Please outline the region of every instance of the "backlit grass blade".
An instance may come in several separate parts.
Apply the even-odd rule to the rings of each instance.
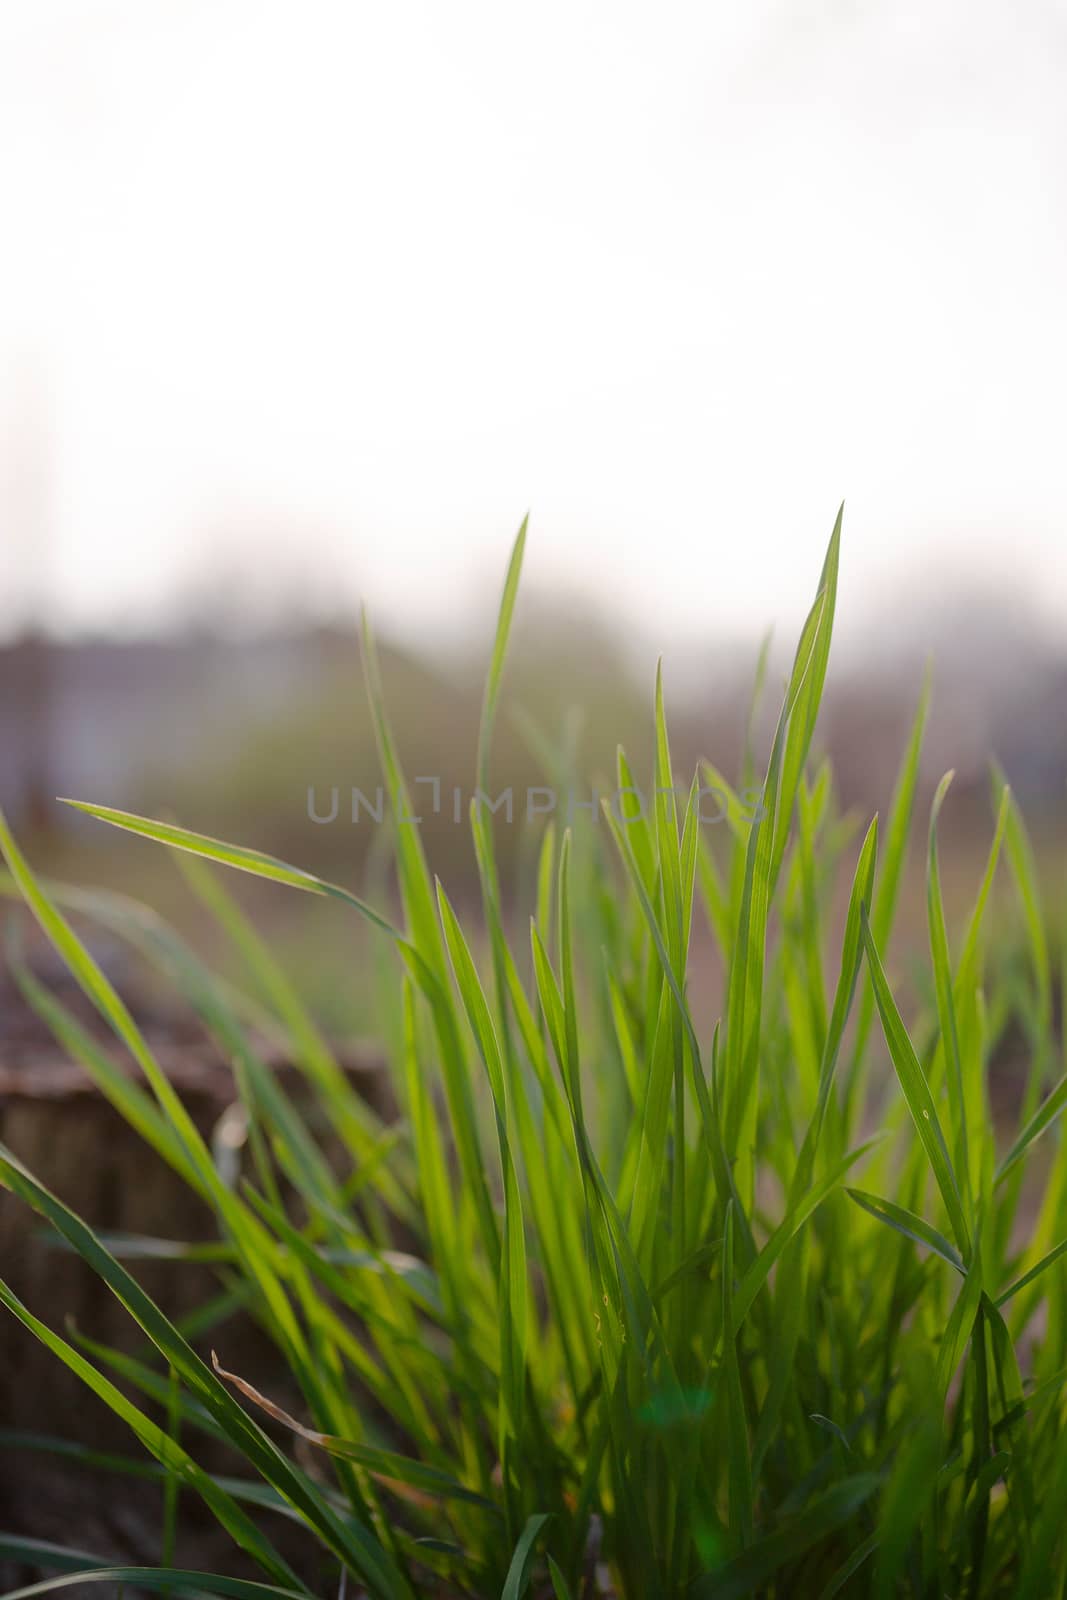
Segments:
[[[819,583],[823,604],[810,659],[806,666],[790,717],[780,775],[769,876],[772,894],[778,877],[786,847],[795,799],[817,719],[826,675],[835,613],[841,536],[844,508],[843,503],[839,510],[828,546]]]
[[[376,647],[368,618],[364,612],[362,635],[364,673],[378,750],[395,823],[396,860],[409,937],[401,946],[401,956],[430,1007],[451,1120],[464,1176],[461,1201],[472,1208],[486,1250],[495,1269],[501,1252],[497,1225],[485,1181],[475,1116],[470,1068],[453,1013],[443,937],[438,919],[436,897],[418,826],[410,821],[413,811],[387,713]]]
[[[857,861],[846,919],[839,977],[821,1059],[816,1108],[802,1146],[790,1192],[797,1196],[810,1184],[817,1148],[832,1089],[838,1058],[862,963],[862,908],[869,903],[873,884],[878,840],[878,820],[876,816],[872,821]]]
[[[863,938],[876,999],[892,1061],[907,1104],[924,1148],[951,1222],[959,1251],[965,1263],[969,1262],[971,1246],[970,1236],[956,1177],[927,1080],[890,990],[872,937],[869,923],[865,912],[862,917]]]
[[[983,922],[1009,817],[1011,797],[1010,791],[1006,785],[1001,794],[994,833],[983,877],[967,928],[956,973],[956,987],[959,995],[964,995],[979,982],[979,951]]]
[[[113,808],[61,797],[61,803],[121,829],[265,879],[310,893],[338,899],[353,907],[381,930],[396,936],[396,931],[384,917],[349,891],[260,851],[230,844],[176,825],[146,818]]]
[[[1062,1113],[1067,1104],[1067,1075],[1061,1078],[1024,1127],[998,1167],[996,1175],[996,1184],[1000,1184],[1024,1156],[1030,1147],[1052,1124]]]
[[[627,1342],[633,1354],[644,1362],[648,1346],[663,1364],[665,1381],[673,1389],[677,1382],[661,1328],[622,1219],[593,1151],[582,1104],[574,1011],[573,977],[569,976],[570,942],[568,928],[567,853],[565,840],[560,879],[560,942],[564,976],[562,990],[554,973],[538,929],[531,925],[531,938],[539,1000],[567,1094],[582,1179],[591,1272],[596,1280],[606,1316],[596,1310],[599,1345],[608,1382],[615,1382],[622,1343]]]
[[[647,894],[654,894],[657,873],[656,852],[651,821],[646,800],[637,784],[625,753],[620,745],[616,752],[617,774],[617,788],[616,807],[617,819],[630,842],[634,858]]]
[[[436,917],[432,885],[418,824],[411,820],[416,815],[401,766],[387,712],[376,646],[368,617],[364,611],[361,638],[364,675],[380,761],[388,792],[394,826],[396,860],[409,937],[439,982],[444,979],[444,952]]]
[[[512,1152],[512,1118],[503,1061],[489,1008],[470,952],[448,898],[438,884],[438,896],[445,939],[462,1003],[486,1068],[495,1107],[504,1195],[504,1246],[501,1261],[500,1297],[502,1382],[502,1396],[509,1427],[514,1438],[522,1438],[524,1408],[527,1271],[522,1207]]]
[[[508,639],[516,601],[524,553],[528,523],[528,516],[523,520],[514,544],[507,571],[498,616],[497,628],[486,680],[478,738],[477,767],[478,788],[483,795],[488,795],[490,747]]]
[[[904,1236],[932,1250],[959,1273],[966,1274],[965,1265],[958,1252],[940,1232],[908,1209],[886,1199],[850,1187],[847,1192],[852,1199],[871,1215],[890,1226]]]
[[[889,809],[879,870],[873,898],[868,904],[873,936],[878,949],[887,953],[902,883],[919,774],[920,757],[929,713],[931,677],[927,669]],[[855,1112],[861,1098],[865,1076],[865,1052],[875,1012],[874,988],[868,976],[861,984],[855,1033],[845,1085],[846,1126],[851,1129]]]
[[[462,1267],[463,1254],[460,1246],[445,1149],[429,1084],[420,1059],[419,1024],[414,991],[410,979],[405,976],[402,982],[402,1047],[404,1079],[425,1223],[435,1256],[441,1265],[448,1291],[450,1313],[457,1326],[461,1326],[465,1318],[462,1296],[467,1277]]]
[[[779,812],[779,787],[791,719],[819,646],[826,609],[826,595],[821,591],[803,627],[772,747],[759,819],[753,823],[746,848],[727,1000],[724,1112],[726,1146],[736,1154],[739,1192],[747,1203],[754,1175],[756,1118],[759,1096],[759,1055],[767,926],[774,875],[772,871]],[[792,792],[783,797],[791,812]]]
[[[948,772],[938,785],[931,810],[928,847],[927,882],[927,900],[929,935],[942,1049],[947,1067],[951,1113],[955,1134],[954,1147],[955,1167],[961,1184],[964,1206],[969,1210],[970,1166],[967,1135],[967,1116],[954,991],[953,973],[942,896],[937,845],[937,824],[941,808],[954,773]]]
[[[995,1298],[994,1303],[997,1308],[1001,1307],[1017,1293],[1035,1280],[1058,1260],[1067,1253],[1067,1239],[1051,1250],[1035,1265]]]
[[[731,1198],[735,1201],[737,1223],[748,1252],[752,1250],[751,1231],[746,1214],[740,1203],[725,1147],[721,1115],[714,1103],[706,1082],[699,1044],[682,987],[673,967],[669,950],[658,920],[655,906],[646,888],[628,836],[606,805],[604,814],[632,883],[665,980],[674,998],[688,1047],[692,1081],[701,1115],[701,1127],[720,1200],[724,1208]]]
[[[1016,801],[999,770],[994,766],[994,785],[1000,804],[1005,804],[1007,809],[1004,838],[1005,848],[1023,912],[1029,941],[1036,992],[1039,1024],[1047,1024],[1052,1002],[1051,965],[1045,918],[1043,912],[1036,864],[1026,827]]]

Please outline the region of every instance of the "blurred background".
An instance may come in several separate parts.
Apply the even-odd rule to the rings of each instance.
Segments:
[[[610,770],[617,742],[646,758],[655,660],[662,653],[680,771],[702,754],[737,781],[747,696],[765,630],[775,687],[811,598],[839,500],[847,500],[838,625],[822,730],[847,806],[885,806],[927,658],[934,654],[934,706],[923,781],[957,768],[946,874],[970,887],[989,832],[988,761],[995,753],[1017,789],[1041,849],[1056,855],[1067,781],[1067,488],[1062,447],[1067,356],[1067,17],[1062,4],[765,0],[739,7],[596,5],[269,3],[259,0],[6,0],[0,7],[0,567],[0,799],[36,863],[61,878],[115,884],[185,916],[180,880],[158,850],[73,816],[54,801],[62,793],[178,819],[362,884],[373,861],[374,826],[347,813],[353,784],[373,798],[378,771],[361,682],[357,619],[365,604],[381,641],[386,687],[408,773],[440,777],[444,812],[425,826],[432,854],[462,897],[472,866],[447,796],[471,789],[481,685],[509,543],[528,508],[531,535],[493,779],[522,791],[565,757],[590,786]],[[320,1006],[345,1010],[352,946],[323,909],[269,890],[263,904]]]

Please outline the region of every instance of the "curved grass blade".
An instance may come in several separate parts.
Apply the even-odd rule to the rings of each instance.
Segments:
[[[944,1236],[914,1213],[892,1202],[857,1189],[849,1188],[845,1191],[860,1207],[904,1236],[930,1249],[962,1275],[967,1271],[959,1254]]]
[[[960,1178],[963,1203],[970,1210],[970,1167],[967,1132],[967,1116],[951,960],[941,886],[937,844],[937,823],[943,803],[954,774],[950,770],[940,781],[932,804],[928,838],[927,899],[929,934],[942,1051],[947,1065],[950,1109],[955,1135],[955,1166]]]
[[[995,1185],[999,1187],[1026,1153],[1028,1149],[1051,1125],[1060,1115],[1067,1106],[1067,1074],[1058,1082],[1027,1123],[999,1165],[995,1177]]]
[[[1044,1256],[1037,1264],[1024,1274],[994,1299],[993,1304],[999,1309],[1018,1292],[1026,1287],[1050,1267],[1067,1252],[1067,1239]]]
[[[31,1537],[0,1531],[0,1559],[62,1571],[77,1572],[84,1568],[106,1568],[107,1560],[84,1551]]]
[[[841,537],[844,509],[843,503],[838,512],[825,557],[818,588],[823,601],[819,622],[810,657],[791,712],[780,776],[769,877],[772,895],[785,852],[795,799],[818,715],[827,669],[836,603]]]
[[[186,1569],[127,1566],[102,1566],[67,1572],[61,1576],[9,1591],[4,1600],[33,1600],[37,1596],[56,1592],[76,1585],[102,1583],[115,1586],[120,1596],[127,1584],[135,1591],[139,1589],[178,1594],[219,1596],[226,1600],[306,1600],[307,1591]]]
[[[352,906],[382,931],[398,938],[400,934],[380,913],[349,891],[270,855],[247,847],[233,845],[176,825],[147,818],[117,809],[59,796],[60,802],[115,827],[271,881],[317,895],[333,898]]]
[[[542,1513],[533,1515],[528,1519],[516,1545],[501,1594],[501,1600],[522,1600],[529,1586],[537,1539],[551,1514]]]
[[[373,1475],[396,1489],[409,1488],[423,1498],[462,1500],[497,1514],[497,1508],[492,1502],[439,1470],[404,1455],[365,1444],[359,1441],[329,1435],[307,1427],[240,1376],[223,1368],[213,1350],[212,1366],[218,1376],[235,1387],[258,1407],[299,1437],[327,1453],[357,1462]]]
[[[909,1110],[928,1158],[950,1219],[960,1253],[965,1263],[970,1259],[971,1240],[956,1177],[927,1080],[892,995],[874,943],[865,910],[861,916],[863,937],[876,998],[891,1058]]]

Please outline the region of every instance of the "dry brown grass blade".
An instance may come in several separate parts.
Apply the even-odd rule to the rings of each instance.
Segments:
[[[214,1371],[222,1380],[231,1384],[257,1407],[304,1440],[329,1453],[359,1461],[364,1452],[353,1442],[306,1427],[282,1407],[264,1395],[245,1379],[223,1367],[219,1361],[216,1352],[211,1350],[211,1360]],[[397,1496],[424,1509],[432,1508],[435,1503],[433,1498],[410,1485],[363,1462],[362,1463],[372,1478]]]

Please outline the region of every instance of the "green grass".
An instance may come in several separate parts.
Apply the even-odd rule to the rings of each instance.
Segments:
[[[0,820],[10,881],[140,1069],[130,1080],[11,953],[25,996],[149,1145],[214,1211],[219,1245],[187,1254],[214,1263],[226,1292],[189,1328],[177,1328],[137,1284],[136,1260],[165,1249],[157,1240],[103,1240],[1,1148],[0,1178],[102,1277],[146,1336],[152,1360],[61,1337],[0,1283],[5,1307],[125,1420],[143,1453],[117,1461],[59,1441],[31,1440],[104,1469],[164,1479],[160,1569],[119,1569],[11,1534],[0,1550],[56,1574],[24,1594],[81,1581],[240,1596],[313,1593],[274,1544],[281,1518],[302,1524],[334,1591],[341,1571],[374,1600],[424,1595],[662,1598],[1060,1595],[1067,1572],[1067,1451],[1062,1446],[1067,1350],[1067,1164],[1046,915],[1021,816],[996,775],[989,859],[966,928],[949,935],[937,857],[945,779],[932,806],[927,845],[928,960],[911,974],[904,1020],[890,945],[913,817],[928,696],[924,690],[888,816],[858,831],[837,811],[832,772],[811,755],[835,612],[840,516],[785,690],[755,814],[734,791],[715,840],[700,819],[700,783],[725,781],[709,766],[676,785],[659,680],[656,686],[654,804],[606,807],[603,828],[545,829],[523,938],[500,880],[490,816],[471,808],[483,907],[470,926],[428,871],[417,827],[397,826],[392,843],[402,916],[268,856],[114,810],[81,809],[173,848],[193,890],[233,944],[248,992],[222,981],[144,907],[39,881]],[[218,864],[340,902],[369,926],[381,969],[381,1029],[402,1115],[388,1127],[357,1098],[283,968],[226,890]],[[203,1017],[232,1066],[248,1129],[238,1180],[201,1138],[122,1001],[68,922],[69,911],[129,938]],[[261,1584],[175,1568],[183,1502],[198,1495],[261,1573]],[[284,1039],[346,1155],[340,1171],[255,1051],[264,1028]],[[238,1307],[273,1340],[287,1409],[227,1369],[228,1316]],[[508,567],[472,779],[489,790],[493,733],[526,528]],[[987,1095],[990,1061],[1010,1029],[1025,1038],[1029,1063],[1017,1126],[997,1136]],[[368,626],[363,647],[378,749],[395,816],[411,811]],[[1011,880],[1026,938],[1024,958],[1003,961],[995,874]],[[711,941],[726,975],[721,1022],[705,1030],[709,980],[693,952]],[[243,1466],[222,1478],[197,1464],[207,1436],[229,1442]],[[759,784],[751,750],[737,791]],[[618,787],[636,786],[620,750]]]

